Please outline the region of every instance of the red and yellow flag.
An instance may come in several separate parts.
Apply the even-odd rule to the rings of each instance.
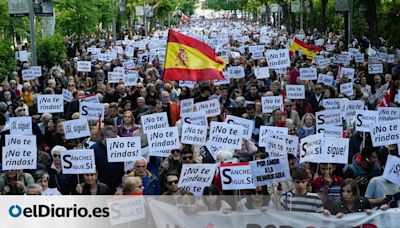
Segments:
[[[213,80],[215,79],[220,80],[224,79],[222,72],[225,66],[225,62],[216,56],[215,52],[211,47],[204,43],[193,38],[184,35],[173,30],[169,30],[165,59],[163,77],[163,81],[176,80],[198,81],[207,80]]]
[[[316,46],[312,45],[308,45],[303,42],[296,37],[295,37],[290,49],[290,55],[293,55],[295,51],[300,50],[302,51],[302,54],[307,56],[307,60],[308,59],[312,60],[314,56],[320,52],[322,50]]]

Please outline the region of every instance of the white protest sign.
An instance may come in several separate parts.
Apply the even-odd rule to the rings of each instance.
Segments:
[[[97,94],[94,94],[90,95],[79,97],[79,102],[82,103],[80,102],[96,103],[100,103],[99,98]]]
[[[346,83],[340,84],[340,93],[341,93],[349,97],[353,95],[353,82],[350,82]]]
[[[383,95],[387,90],[389,86],[389,83],[387,83],[385,84],[378,89],[376,91],[374,95],[373,96],[374,102],[377,99],[379,99],[383,97]]]
[[[360,110],[364,110],[365,106],[365,105],[364,101],[360,100],[348,100],[346,104],[344,116],[343,114],[342,117],[348,120],[351,119],[355,119],[356,117],[356,111]]]
[[[200,145],[205,145],[206,141],[207,131],[207,126],[203,126],[190,124],[183,123],[182,130],[181,143],[185,144]]]
[[[100,54],[101,52],[101,48],[87,48],[87,52],[92,54],[93,55]]]
[[[36,137],[35,135],[31,136],[25,135],[5,135],[5,146],[25,146],[37,148]]]
[[[228,67],[228,69],[227,69],[230,76],[230,78],[242,78],[246,75],[245,74],[243,66],[231,66],[233,67]]]
[[[327,86],[332,86],[334,81],[334,77],[330,75],[324,74],[318,74],[318,78],[317,83],[322,83]]]
[[[179,149],[180,147],[179,136],[177,127],[165,127],[161,129],[152,130],[148,130],[146,134],[147,134],[148,143],[150,152],[151,151],[168,150]]]
[[[269,155],[268,158],[272,158],[287,157],[287,155],[286,142],[282,140],[274,139],[270,137],[269,137],[265,139],[265,152]]]
[[[42,67],[40,66],[33,66],[29,68],[33,71],[32,72],[34,77],[38,77],[42,76]]]
[[[202,195],[204,188],[210,186],[214,177],[216,169],[216,164],[183,164],[182,169],[179,180],[178,187],[191,192],[196,196]]]
[[[348,164],[349,150],[349,139],[347,138],[337,138],[325,137],[321,147],[321,154],[319,162],[326,163],[347,164]]]
[[[388,155],[384,171],[383,176],[385,179],[399,186],[400,186],[400,158],[396,156],[390,155]]]
[[[230,79],[226,79],[222,80],[214,80],[214,85],[217,85],[215,86],[219,85],[230,84]]]
[[[95,157],[93,149],[82,149],[78,150],[62,150],[61,153],[61,157],[62,173],[65,174],[91,174],[96,173]]]
[[[118,72],[108,72],[108,83],[119,83],[121,79],[123,82],[124,78],[124,75]]]
[[[317,125],[341,125],[342,121],[341,116],[341,110],[339,109],[335,109],[337,110],[327,110],[316,112],[316,117]]]
[[[194,81],[190,81],[180,80],[179,82],[179,86],[182,87],[194,88],[196,84],[196,82]]]
[[[271,113],[275,110],[279,108],[282,112],[284,108],[283,105],[283,97],[281,96],[269,96],[265,97],[261,97],[262,101],[262,112],[265,113]]]
[[[124,75],[124,85],[127,86],[136,86],[137,84],[137,80],[138,82],[139,75],[138,71],[131,70],[127,70],[126,72],[125,70],[123,77]]]
[[[347,99],[339,98],[332,98],[330,99],[323,99],[322,102],[322,106],[327,110],[341,110],[342,104],[343,102],[347,102]]]
[[[206,113],[206,117],[221,115],[220,104],[218,100],[219,99],[213,99],[211,100],[195,103],[196,112],[197,111],[203,111]]]
[[[349,65],[350,61],[350,56],[347,54],[335,54],[333,57],[333,63],[338,64]]]
[[[27,81],[32,80],[36,78],[33,73],[34,73],[32,69],[26,69],[22,70],[22,77],[24,81]]]
[[[183,124],[184,123],[191,124],[195,125],[208,126],[208,123],[206,115],[204,111],[200,111],[202,112],[193,112],[189,114],[182,115]]]
[[[335,50],[335,45],[327,45],[329,44],[325,45],[326,51],[330,52],[331,51]]]
[[[343,128],[342,126],[337,126],[329,125],[323,124],[325,125],[317,125],[316,128],[316,133],[320,133],[324,135],[324,137],[331,137],[338,138],[342,138]]]
[[[79,110],[80,118],[84,118],[88,120],[95,120],[99,121],[99,118],[102,122],[104,119],[104,104],[102,103],[94,103],[80,102]]]
[[[230,164],[222,163],[219,169],[220,169],[222,188],[224,190],[232,190],[251,189],[255,189],[256,187],[253,183],[252,175],[250,166],[248,162],[242,162],[244,163],[240,163]]]
[[[346,75],[350,81],[353,81],[354,79],[355,69],[353,68],[343,68],[345,67],[341,68],[339,78],[341,78]]]
[[[148,131],[149,131],[166,128],[167,127],[169,127],[168,119],[166,111],[161,113],[157,113],[146,115],[142,115],[141,118],[140,122],[143,128],[143,131],[146,135]]]
[[[10,117],[10,134],[13,135],[32,135],[32,117],[28,116],[30,117]]]
[[[317,46],[323,46],[324,42],[324,39],[316,39],[318,40],[314,40],[314,44]]]
[[[279,50],[268,50],[265,52],[266,56],[266,58],[269,68],[273,69],[290,67],[290,63],[289,50],[287,49],[281,49]]]
[[[216,146],[221,148],[234,149],[240,149],[242,145],[242,138],[243,127],[239,125],[218,122],[212,121],[210,127],[210,131],[209,142]]]
[[[257,52],[252,52],[251,54],[251,58],[254,60],[258,60],[263,58],[264,57],[263,52],[259,52],[261,51]]]
[[[85,119],[75,119],[77,120],[64,121],[63,124],[64,131],[65,135],[66,140],[79,138],[83,137],[90,136],[90,131],[88,123],[89,122]]]
[[[261,79],[268,78],[270,77],[269,70],[269,68],[267,67],[258,67],[254,68],[254,73],[257,79]]]
[[[107,201],[107,205],[110,210],[110,220],[111,226],[115,226],[115,225],[127,223],[141,219],[146,218],[145,205],[145,200],[143,196],[131,195],[127,195],[129,196],[118,197]]]
[[[383,64],[379,63],[371,63],[373,64],[368,64],[368,74],[376,74],[383,73]]]
[[[287,157],[282,157],[280,158],[275,158],[253,161],[250,162],[251,172],[253,177],[253,181],[255,186],[259,186],[272,185],[272,184],[290,180],[291,178],[288,163]]]
[[[89,61],[77,61],[77,71],[80,72],[91,72],[91,62]]]
[[[249,46],[249,48],[248,48],[250,53],[257,52],[263,52],[265,49],[264,45],[252,45],[254,46]]]
[[[321,153],[321,148],[323,141],[323,135],[321,134],[314,134],[301,139],[300,146],[300,163],[307,162],[313,162],[318,163],[321,161],[319,161]]]
[[[356,113],[356,122],[355,129],[356,131],[365,132],[370,132],[371,128],[371,125],[377,122],[378,120],[378,111],[362,110],[357,110]]]
[[[378,121],[399,121],[400,117],[400,108],[396,107],[378,107],[379,117]]]
[[[2,169],[3,171],[8,170],[15,170],[32,169],[36,169],[37,167],[37,148],[33,146],[7,146],[2,148]]]
[[[354,53],[354,58],[356,63],[363,63],[364,61],[364,54],[362,53],[356,53],[355,55]]]
[[[394,121],[392,122],[377,122],[373,124],[370,125],[371,129],[371,135],[372,143],[374,147],[383,146],[391,144],[396,144],[399,142],[400,138],[400,122],[398,121]]]
[[[149,151],[149,156],[163,157],[167,157],[171,155],[171,150],[160,150],[158,151]]]
[[[311,67],[309,68],[300,68],[299,73],[300,71],[300,79],[303,80],[317,80],[317,69],[315,67]]]
[[[387,63],[394,63],[395,59],[395,58],[394,54],[388,54],[387,57]]]
[[[38,113],[47,113],[45,112],[52,113],[63,113],[64,111],[64,102],[63,95],[39,95],[38,93],[37,97],[37,101]]]
[[[286,149],[287,153],[293,154],[293,155],[297,156],[298,151],[299,137],[294,135],[286,135],[275,133],[277,134],[267,134],[266,137],[269,138],[281,141],[282,142],[286,145]],[[266,138],[265,142],[268,142]]]
[[[231,115],[227,115],[225,122],[227,122],[229,124],[239,125],[243,127],[243,133],[242,131],[243,139],[251,140],[249,139],[251,139],[254,127],[254,121],[238,117]]]
[[[73,96],[72,92],[68,90],[63,88],[62,93],[64,101],[71,102],[73,100]]]
[[[286,85],[286,95],[288,99],[305,99],[305,86],[303,85]]]
[[[141,144],[140,137],[119,137],[117,138],[108,138],[106,139],[107,149],[107,154],[108,162],[122,162],[126,161],[135,160],[139,157],[141,156],[140,149],[141,151]]]
[[[180,102],[180,112],[181,116],[188,113],[192,113],[193,111],[193,109],[194,99],[192,98],[188,99],[182,100]]]
[[[267,139],[272,137],[272,136],[277,134],[282,135],[288,135],[288,128],[281,127],[267,126],[262,126],[260,127],[259,142],[259,146],[262,147],[266,147],[267,145]]]

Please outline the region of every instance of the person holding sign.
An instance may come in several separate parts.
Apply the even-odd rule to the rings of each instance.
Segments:
[[[121,125],[118,126],[118,135],[121,137],[131,137],[140,129],[140,125],[136,125],[135,123],[135,119],[133,114],[132,111],[125,111],[123,116],[123,120]]]
[[[27,189],[26,187],[31,184],[35,182],[34,181],[33,177],[29,173],[25,173],[21,170],[9,170],[11,171],[7,171],[0,176],[0,195],[21,195],[25,194]]]
[[[134,170],[129,173],[128,176],[140,177],[142,179],[143,187],[143,194],[146,195],[159,195],[161,192],[160,184],[158,178],[152,173],[148,170],[147,169],[147,163],[146,159],[143,157],[135,161],[134,166]]]
[[[96,172],[97,173],[85,174],[84,173],[85,183],[80,184],[78,183],[75,189],[75,190],[74,194],[83,195],[110,195],[111,193],[109,187],[105,184],[98,181],[98,173]]]
[[[51,155],[53,160],[52,164],[46,168],[49,175],[49,187],[52,188],[57,188],[59,192],[63,195],[68,195],[71,193],[73,186],[73,180],[71,175],[69,174],[63,174],[62,172],[61,161],[61,151],[66,150],[66,148],[62,146],[58,146],[53,147],[51,151]]]

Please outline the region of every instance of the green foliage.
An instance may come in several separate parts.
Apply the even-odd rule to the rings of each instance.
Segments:
[[[12,47],[12,43],[11,40],[7,39],[0,39],[0,60],[1,58],[0,65],[0,82],[4,80],[11,72],[15,70],[16,65],[15,54],[11,47]]]
[[[378,10],[378,28],[380,33],[379,36],[385,38],[389,44],[394,46],[395,47],[400,47],[400,24],[398,23],[400,20],[400,2],[396,2],[392,1],[394,2],[388,2],[382,3],[382,5]]]
[[[37,51],[38,63],[41,67],[42,66],[52,67],[54,63],[60,63],[67,57],[66,54],[67,50],[62,37],[58,35],[54,35],[56,36],[51,36],[39,39],[37,43]]]

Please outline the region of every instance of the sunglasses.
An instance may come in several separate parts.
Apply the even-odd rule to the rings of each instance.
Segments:
[[[254,190],[250,192],[252,193],[250,194],[254,195],[259,194],[257,195],[262,195],[263,193],[263,191],[261,190],[256,190],[258,191]]]
[[[171,153],[174,154],[176,153],[180,153],[180,150],[172,150]]]
[[[179,181],[180,180],[173,180],[175,181],[170,181],[166,182],[170,185],[174,185],[173,184],[177,185]]]
[[[182,160],[185,160],[183,161],[188,160],[192,160],[193,158],[193,156],[182,156]]]
[[[53,154],[54,159],[55,158],[58,157],[60,157],[60,154]]]

